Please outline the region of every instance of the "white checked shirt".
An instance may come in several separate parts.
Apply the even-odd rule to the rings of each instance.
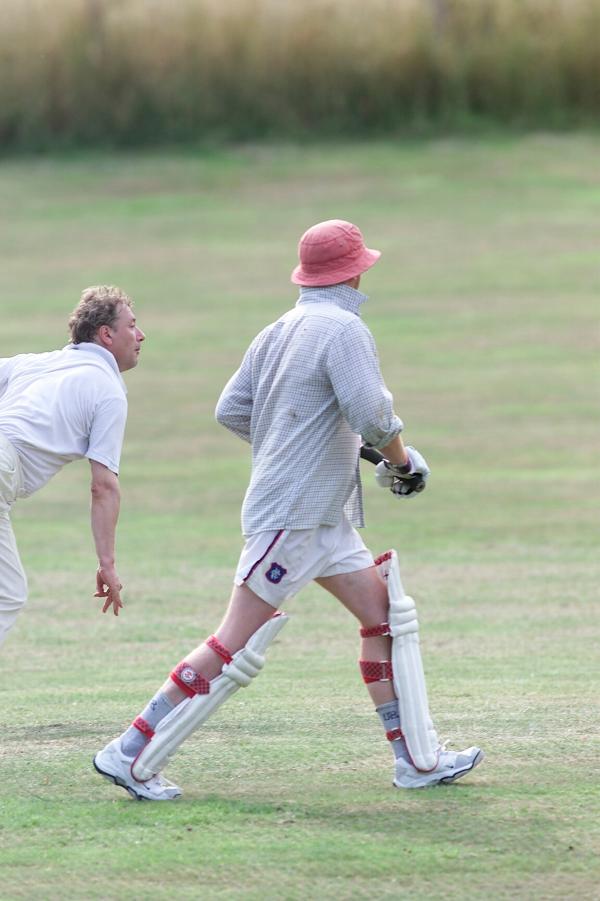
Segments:
[[[393,413],[392,396],[383,383],[373,336],[360,318],[359,307],[368,297],[346,285],[324,288],[302,288],[297,305],[257,335],[247,351],[241,365],[225,387],[216,407],[216,420],[252,445],[253,462],[251,479],[242,508],[242,530],[245,536],[273,529],[307,529],[322,525],[336,525],[345,513],[357,528],[364,525],[359,466],[360,435],[372,447],[384,447],[402,431],[402,421]]]

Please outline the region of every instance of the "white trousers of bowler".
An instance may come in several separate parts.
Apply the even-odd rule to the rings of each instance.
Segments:
[[[20,462],[16,451],[10,442],[0,434],[0,646],[3,643],[19,612],[27,600],[27,579],[19,555],[10,519],[10,508],[21,493],[23,488]]]

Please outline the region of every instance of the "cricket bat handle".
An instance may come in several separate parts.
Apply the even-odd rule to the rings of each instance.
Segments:
[[[386,459],[379,451],[374,448],[362,445],[360,449],[360,457],[375,465]]]
[[[386,459],[379,451],[374,448],[362,445],[360,449],[360,457],[375,465],[376,465]],[[400,479],[408,485],[416,489],[423,483],[423,477],[419,472],[412,475],[408,475],[405,477],[399,476]]]

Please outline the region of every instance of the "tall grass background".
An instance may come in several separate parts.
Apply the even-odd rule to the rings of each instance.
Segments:
[[[471,128],[482,123],[539,128],[592,126],[600,120],[600,0],[302,0],[178,0],[174,5],[155,0],[2,0],[2,26],[0,30],[0,146],[6,151],[76,146],[129,146],[194,141],[244,140],[268,137],[354,136]]]

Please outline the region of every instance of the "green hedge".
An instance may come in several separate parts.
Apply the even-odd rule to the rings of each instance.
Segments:
[[[116,0],[3,0],[0,36],[0,142],[5,149],[93,145],[121,146],[204,140],[378,134],[464,127],[481,121],[523,127],[560,127],[595,124],[600,116],[600,0],[301,0]]]

